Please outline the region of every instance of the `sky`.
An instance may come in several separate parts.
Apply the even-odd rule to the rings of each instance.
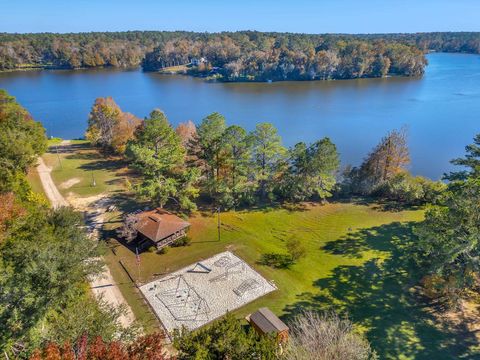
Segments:
[[[447,31],[480,31],[480,0],[290,0],[241,0],[237,1],[225,0],[77,0],[0,0],[0,32],[78,32],[101,31],[150,30],[185,30],[207,32],[247,30],[312,33],[373,33]]]

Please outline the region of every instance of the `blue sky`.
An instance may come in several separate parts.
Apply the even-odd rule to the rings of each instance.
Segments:
[[[362,33],[395,32],[439,31],[480,31],[480,0],[304,0],[293,0],[289,1],[277,0],[242,0],[238,1],[220,0],[87,0],[21,0],[0,0],[0,32],[69,32],[92,31],[149,30],[187,30],[198,31],[247,30],[299,32],[316,33]]]

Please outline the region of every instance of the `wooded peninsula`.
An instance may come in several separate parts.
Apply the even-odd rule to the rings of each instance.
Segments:
[[[344,79],[382,77],[389,75],[404,76],[422,76],[427,62],[425,55],[428,51],[480,53],[480,33],[431,33],[352,35],[337,34],[319,35],[247,31],[214,33],[150,31],[130,31],[126,32],[107,32],[56,34],[50,33],[26,34],[0,33],[0,71],[31,69],[71,69],[105,67],[131,68],[141,66],[146,71],[156,71],[165,70],[184,73],[224,81],[267,81]]]

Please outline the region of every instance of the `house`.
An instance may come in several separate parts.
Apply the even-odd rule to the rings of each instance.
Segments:
[[[198,66],[202,64],[206,64],[207,63],[207,59],[203,57],[199,58],[195,58],[191,59],[191,64],[194,66]]]
[[[288,340],[288,333],[289,329],[287,325],[281,320],[268,308],[264,307],[255,312],[247,317],[247,320],[250,324],[258,333],[262,335],[269,334],[275,334],[278,342],[283,343]]]
[[[190,224],[179,217],[161,208],[157,208],[153,210],[141,212],[137,214],[137,219],[135,227],[138,233],[139,246],[145,247],[149,244],[154,244],[159,249],[171,244],[173,242],[186,236],[186,232],[190,226]]]

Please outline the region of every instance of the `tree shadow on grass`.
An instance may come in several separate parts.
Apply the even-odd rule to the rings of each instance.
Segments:
[[[347,314],[353,322],[366,328],[366,335],[373,347],[379,354],[381,359],[397,359],[401,356],[418,359],[443,359],[474,358],[470,351],[469,347],[477,344],[475,338],[464,327],[442,329],[428,311],[427,305],[418,301],[410,290],[417,283],[421,274],[412,261],[412,245],[415,239],[412,229],[414,223],[392,223],[392,224],[361,230],[338,240],[327,243],[322,249],[328,253],[345,257],[361,258],[365,251],[380,251],[390,253],[386,258],[371,258],[361,265],[341,265],[334,269],[330,276],[315,281],[313,285],[317,291],[300,294],[296,303],[289,305],[285,308],[285,319],[293,317],[304,309],[319,310],[333,309],[341,314]]]
[[[98,170],[115,171],[123,168],[127,165],[126,164],[123,160],[119,159],[104,159],[100,160],[94,161],[84,164],[82,164],[79,168],[87,171]],[[98,159],[98,156],[95,158]]]
[[[81,150],[86,150],[90,149],[90,145],[88,143],[84,144],[85,143],[82,143],[78,144],[73,144],[59,145],[61,144],[52,145],[48,148],[47,153],[48,153],[57,154],[55,153],[64,154],[72,154],[76,153]]]
[[[273,253],[263,253],[257,263],[257,264],[262,265],[269,266],[273,268],[280,269],[288,269],[294,264],[294,260],[291,255],[287,254]]]
[[[408,210],[418,210],[422,208],[422,205],[417,205],[407,204],[394,200],[384,199],[376,197],[370,197],[353,196],[349,197],[339,197],[330,199],[329,202],[334,203],[353,204],[372,207],[375,211],[392,212],[398,212]]]

